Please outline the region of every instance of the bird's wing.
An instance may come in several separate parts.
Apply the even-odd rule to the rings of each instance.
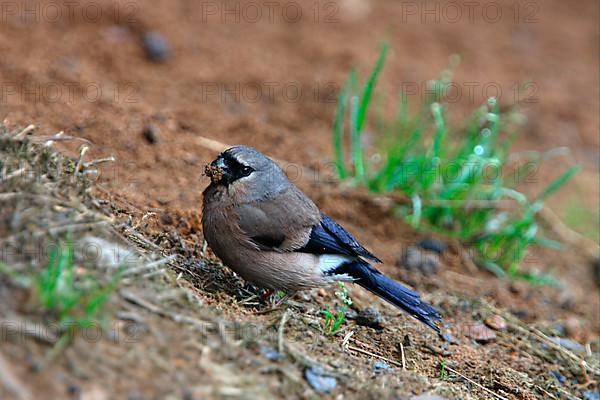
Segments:
[[[317,254],[339,254],[354,257],[363,257],[372,261],[379,262],[382,261],[365,248],[346,230],[325,214],[321,213],[321,218],[319,223],[313,226],[308,241],[305,246],[295,251]]]
[[[310,235],[312,227],[317,224],[320,218],[318,208],[301,192],[294,187],[280,194],[274,199],[266,199],[261,201],[237,205],[234,210],[237,217],[239,226],[253,244],[263,250],[272,250],[284,252],[292,251],[305,245]]]
[[[362,257],[377,262],[382,261],[367,250],[348,232],[327,215],[320,213],[314,203],[295,187],[279,194],[276,198],[238,205],[235,210],[239,226],[253,244],[263,250],[272,250],[284,252],[300,252],[316,254],[341,255],[352,257]]]

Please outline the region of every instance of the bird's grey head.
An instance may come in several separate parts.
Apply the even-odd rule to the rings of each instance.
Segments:
[[[281,168],[273,161],[257,150],[251,147],[240,145],[229,148],[220,154],[205,170],[206,175],[211,178],[211,185],[217,185],[226,187],[230,190],[236,190],[241,191],[252,197],[259,196],[263,197],[283,189],[288,184],[288,180]]]

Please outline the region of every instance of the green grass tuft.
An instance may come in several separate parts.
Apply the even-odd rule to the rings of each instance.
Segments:
[[[76,272],[76,266],[74,260],[74,246],[72,241],[68,240],[55,247],[52,247],[48,258],[47,266],[34,277],[34,285],[41,306],[44,311],[54,316],[60,325],[69,324],[74,325],[79,328],[84,328],[101,321],[102,316],[105,306],[117,287],[121,276],[120,272],[114,275],[110,281],[104,285],[88,273],[80,276]]]
[[[84,329],[94,324],[104,325],[106,307],[108,302],[120,283],[121,271],[116,272],[106,283],[99,280],[88,272],[81,272],[77,269],[74,258],[74,245],[72,241],[68,240],[50,247],[47,265],[39,271],[31,272],[16,272],[7,265],[0,263],[0,273],[5,275],[21,287],[30,289],[41,312],[50,318],[64,330],[73,329]]]
[[[321,310],[321,312],[324,316],[325,319],[324,324],[324,332],[328,335],[332,335],[338,332],[345,321],[345,316],[343,308],[338,309],[337,313],[333,314],[329,309],[329,306],[326,306],[324,310]]]
[[[520,184],[527,183],[527,168],[540,163],[545,157],[533,157],[527,164],[517,167],[512,174],[509,160],[511,143],[518,131],[519,123],[523,118],[513,110],[502,112],[496,99],[491,98],[468,118],[457,126],[450,126],[442,96],[452,79],[452,69],[445,70],[439,79],[430,82],[430,89],[435,95],[429,96],[419,111],[411,115],[405,95],[401,93],[398,113],[390,120],[377,121],[376,129],[381,145],[378,154],[380,162],[366,165],[368,158],[361,139],[366,125],[369,106],[373,99],[374,89],[387,55],[388,47],[384,45],[376,64],[362,91],[358,94],[356,74],[353,70],[340,98],[334,124],[333,145],[340,178],[352,180],[376,193],[397,191],[406,194],[410,201],[410,206],[398,206],[397,213],[417,228],[441,233],[461,240],[477,249],[477,263],[500,276],[506,276],[545,284],[556,283],[547,276],[541,277],[520,271],[521,264],[537,245],[560,248],[559,244],[539,236],[536,215],[543,206],[543,201],[565,185],[579,170],[579,165],[570,168],[531,200],[517,189]],[[344,142],[345,120],[347,120],[352,165],[346,165]],[[459,63],[453,58],[451,69]]]
[[[329,310],[329,306],[327,306],[321,312],[325,318],[323,328],[326,335],[332,335],[338,332],[345,321],[345,313],[348,307],[352,305],[352,301],[349,295],[347,288],[343,282],[339,282],[339,291],[335,291],[335,295],[342,301],[342,305],[338,308],[335,314]]]

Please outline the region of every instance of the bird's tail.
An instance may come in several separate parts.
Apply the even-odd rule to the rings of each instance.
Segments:
[[[335,273],[339,273],[346,274],[353,278],[356,283],[403,310],[439,333],[441,329],[434,322],[441,319],[440,313],[432,306],[421,299],[419,294],[382,274],[381,272],[368,263],[362,260],[346,263],[336,269]]]

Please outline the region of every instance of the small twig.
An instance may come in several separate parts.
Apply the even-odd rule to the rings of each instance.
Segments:
[[[135,242],[143,247],[160,251],[164,250],[161,247],[150,241],[137,232],[130,230],[132,228],[130,228],[126,230],[127,238],[132,241]]]
[[[59,140],[64,140],[65,138],[63,137],[64,133],[64,131],[61,131],[57,133],[52,137],[48,138],[38,138],[41,139],[46,139],[45,143],[44,141],[44,146],[48,147],[52,146],[54,141]]]
[[[538,214],[539,219],[560,238],[561,241],[570,245],[576,248],[582,249],[586,256],[593,258],[597,258],[600,250],[600,246],[594,241],[569,228],[552,210],[545,206]]]
[[[31,124],[17,134],[14,137],[15,140],[20,140],[22,139],[28,134],[36,128],[36,126],[32,124]]]
[[[284,349],[284,333],[285,325],[289,319],[292,313],[290,309],[288,309],[290,308],[286,309],[281,318],[278,330],[278,349],[279,353],[283,353]]]
[[[125,300],[129,302],[137,305],[149,311],[172,320],[178,323],[183,323],[191,325],[204,331],[207,326],[212,326],[213,323],[201,320],[184,315],[168,311],[161,308],[160,307],[141,298],[129,291],[121,290],[120,293]]]
[[[68,333],[63,333],[58,340],[54,345],[47,353],[44,359],[38,367],[40,371],[43,370],[56,359],[59,355],[63,353],[63,352],[71,342],[72,336]]]
[[[224,143],[211,139],[201,136],[196,136],[196,140],[199,145],[210,150],[217,152],[222,152],[232,146],[230,146]]]
[[[0,384],[7,389],[8,392],[10,392],[18,398],[23,400],[32,399],[31,395],[28,390],[25,386],[12,372],[10,368],[8,363],[0,353]]]
[[[579,400],[581,399],[577,397],[568,392],[563,388],[560,386],[553,385],[553,389],[554,389],[562,393],[567,399],[572,400]],[[540,386],[535,385],[538,387]]]
[[[445,369],[459,376],[478,387],[486,392],[499,399],[504,400],[508,400],[508,398],[502,396],[494,392],[475,381],[469,378],[455,370],[445,365]]]
[[[196,136],[196,142],[201,146],[207,149],[220,153],[226,150],[231,147],[231,145],[201,136]],[[271,157],[270,158],[282,166],[289,164],[289,162]]]
[[[593,367],[580,357],[576,355],[571,351],[557,343],[553,341],[547,336],[543,333],[535,328],[531,327],[528,329],[524,328],[519,325],[515,325],[519,330],[525,333],[532,335],[542,341],[546,344],[577,362],[586,370],[596,375],[600,375],[600,370]]]
[[[21,168],[6,175],[6,176],[3,180],[1,176],[0,175],[0,180],[2,180],[6,182],[13,178],[23,175],[26,170],[27,170],[26,167],[23,167]]]
[[[77,208],[72,204],[67,202],[67,201],[49,196],[39,194],[24,192],[8,192],[4,193],[0,193],[0,201],[5,200],[11,200],[15,198],[25,197],[38,200],[42,200],[44,202],[48,203],[48,202],[70,207]]]
[[[535,385],[536,388],[543,392],[543,393],[551,398],[556,400],[558,398],[556,397],[544,389],[540,386],[539,385]]]
[[[138,223],[130,228],[130,229],[134,230],[138,230],[141,226],[145,224],[147,220],[151,217],[155,217],[157,213],[153,212],[146,212],[142,217]]]
[[[504,317],[507,321],[511,322],[516,329],[525,334],[532,336],[540,342],[549,346],[576,362],[594,375],[600,375],[600,370],[588,364],[585,360],[578,356],[568,349],[562,346],[534,327],[528,325],[524,327],[521,320],[497,308],[488,302],[483,301],[483,304],[493,312]]]
[[[405,369],[406,367],[405,363],[400,363],[396,361],[392,360],[380,355],[371,352],[360,348],[355,346],[349,345],[348,343],[352,336],[354,332],[352,331],[347,334],[342,342],[342,347],[344,351],[350,350],[383,360],[389,363]],[[351,339],[355,342],[358,342],[354,339]]]
[[[115,162],[116,160],[116,158],[112,156],[108,156],[110,157],[107,157],[90,161],[83,164],[84,168],[88,169],[87,168],[96,166],[103,163],[111,162]]]
[[[337,371],[330,367],[322,364],[312,359],[300,351],[290,344],[284,341],[284,348],[287,353],[296,361],[302,364],[307,367],[312,367],[321,369],[325,374],[330,375],[336,377],[342,377],[348,375],[348,372]]]
[[[400,342],[401,357],[402,361],[402,369],[405,370],[406,370],[406,361],[405,357],[404,346],[402,342]]]
[[[346,334],[342,342],[341,346],[343,351],[347,351],[348,347],[348,343],[350,339],[354,333],[354,331],[350,331],[350,332]]]
[[[102,220],[87,222],[78,222],[66,224],[54,227],[48,229],[48,232],[52,235],[54,235],[65,232],[72,232],[84,230],[94,227],[104,225],[108,225],[111,220]]]
[[[122,276],[125,277],[131,276],[150,271],[155,269],[176,259],[178,255],[172,255],[138,267],[128,269],[124,271]]]
[[[396,361],[389,359],[385,357],[368,351],[351,345],[346,346],[350,350],[374,357],[385,361],[391,364],[395,365],[402,368],[402,364]]]
[[[258,298],[259,297],[254,294],[251,295],[251,296],[242,300],[236,303],[239,305],[255,305],[260,303],[254,302],[250,302],[253,300]]]
[[[161,268],[154,271],[152,271],[143,275],[141,275],[140,279],[142,280],[146,280],[154,277],[159,275],[167,277],[165,270],[165,268]]]
[[[45,135],[39,135],[31,137],[30,141],[35,144],[39,144],[43,143],[44,147],[51,147],[54,142],[61,142],[70,141],[74,140],[83,142],[91,145],[92,142],[84,138],[72,136],[64,135],[63,130],[51,136]]]
[[[85,155],[89,149],[90,148],[86,145],[83,145],[80,150],[80,153],[79,158],[77,162],[76,167],[74,172],[74,176],[75,176],[79,175],[83,161]]]

